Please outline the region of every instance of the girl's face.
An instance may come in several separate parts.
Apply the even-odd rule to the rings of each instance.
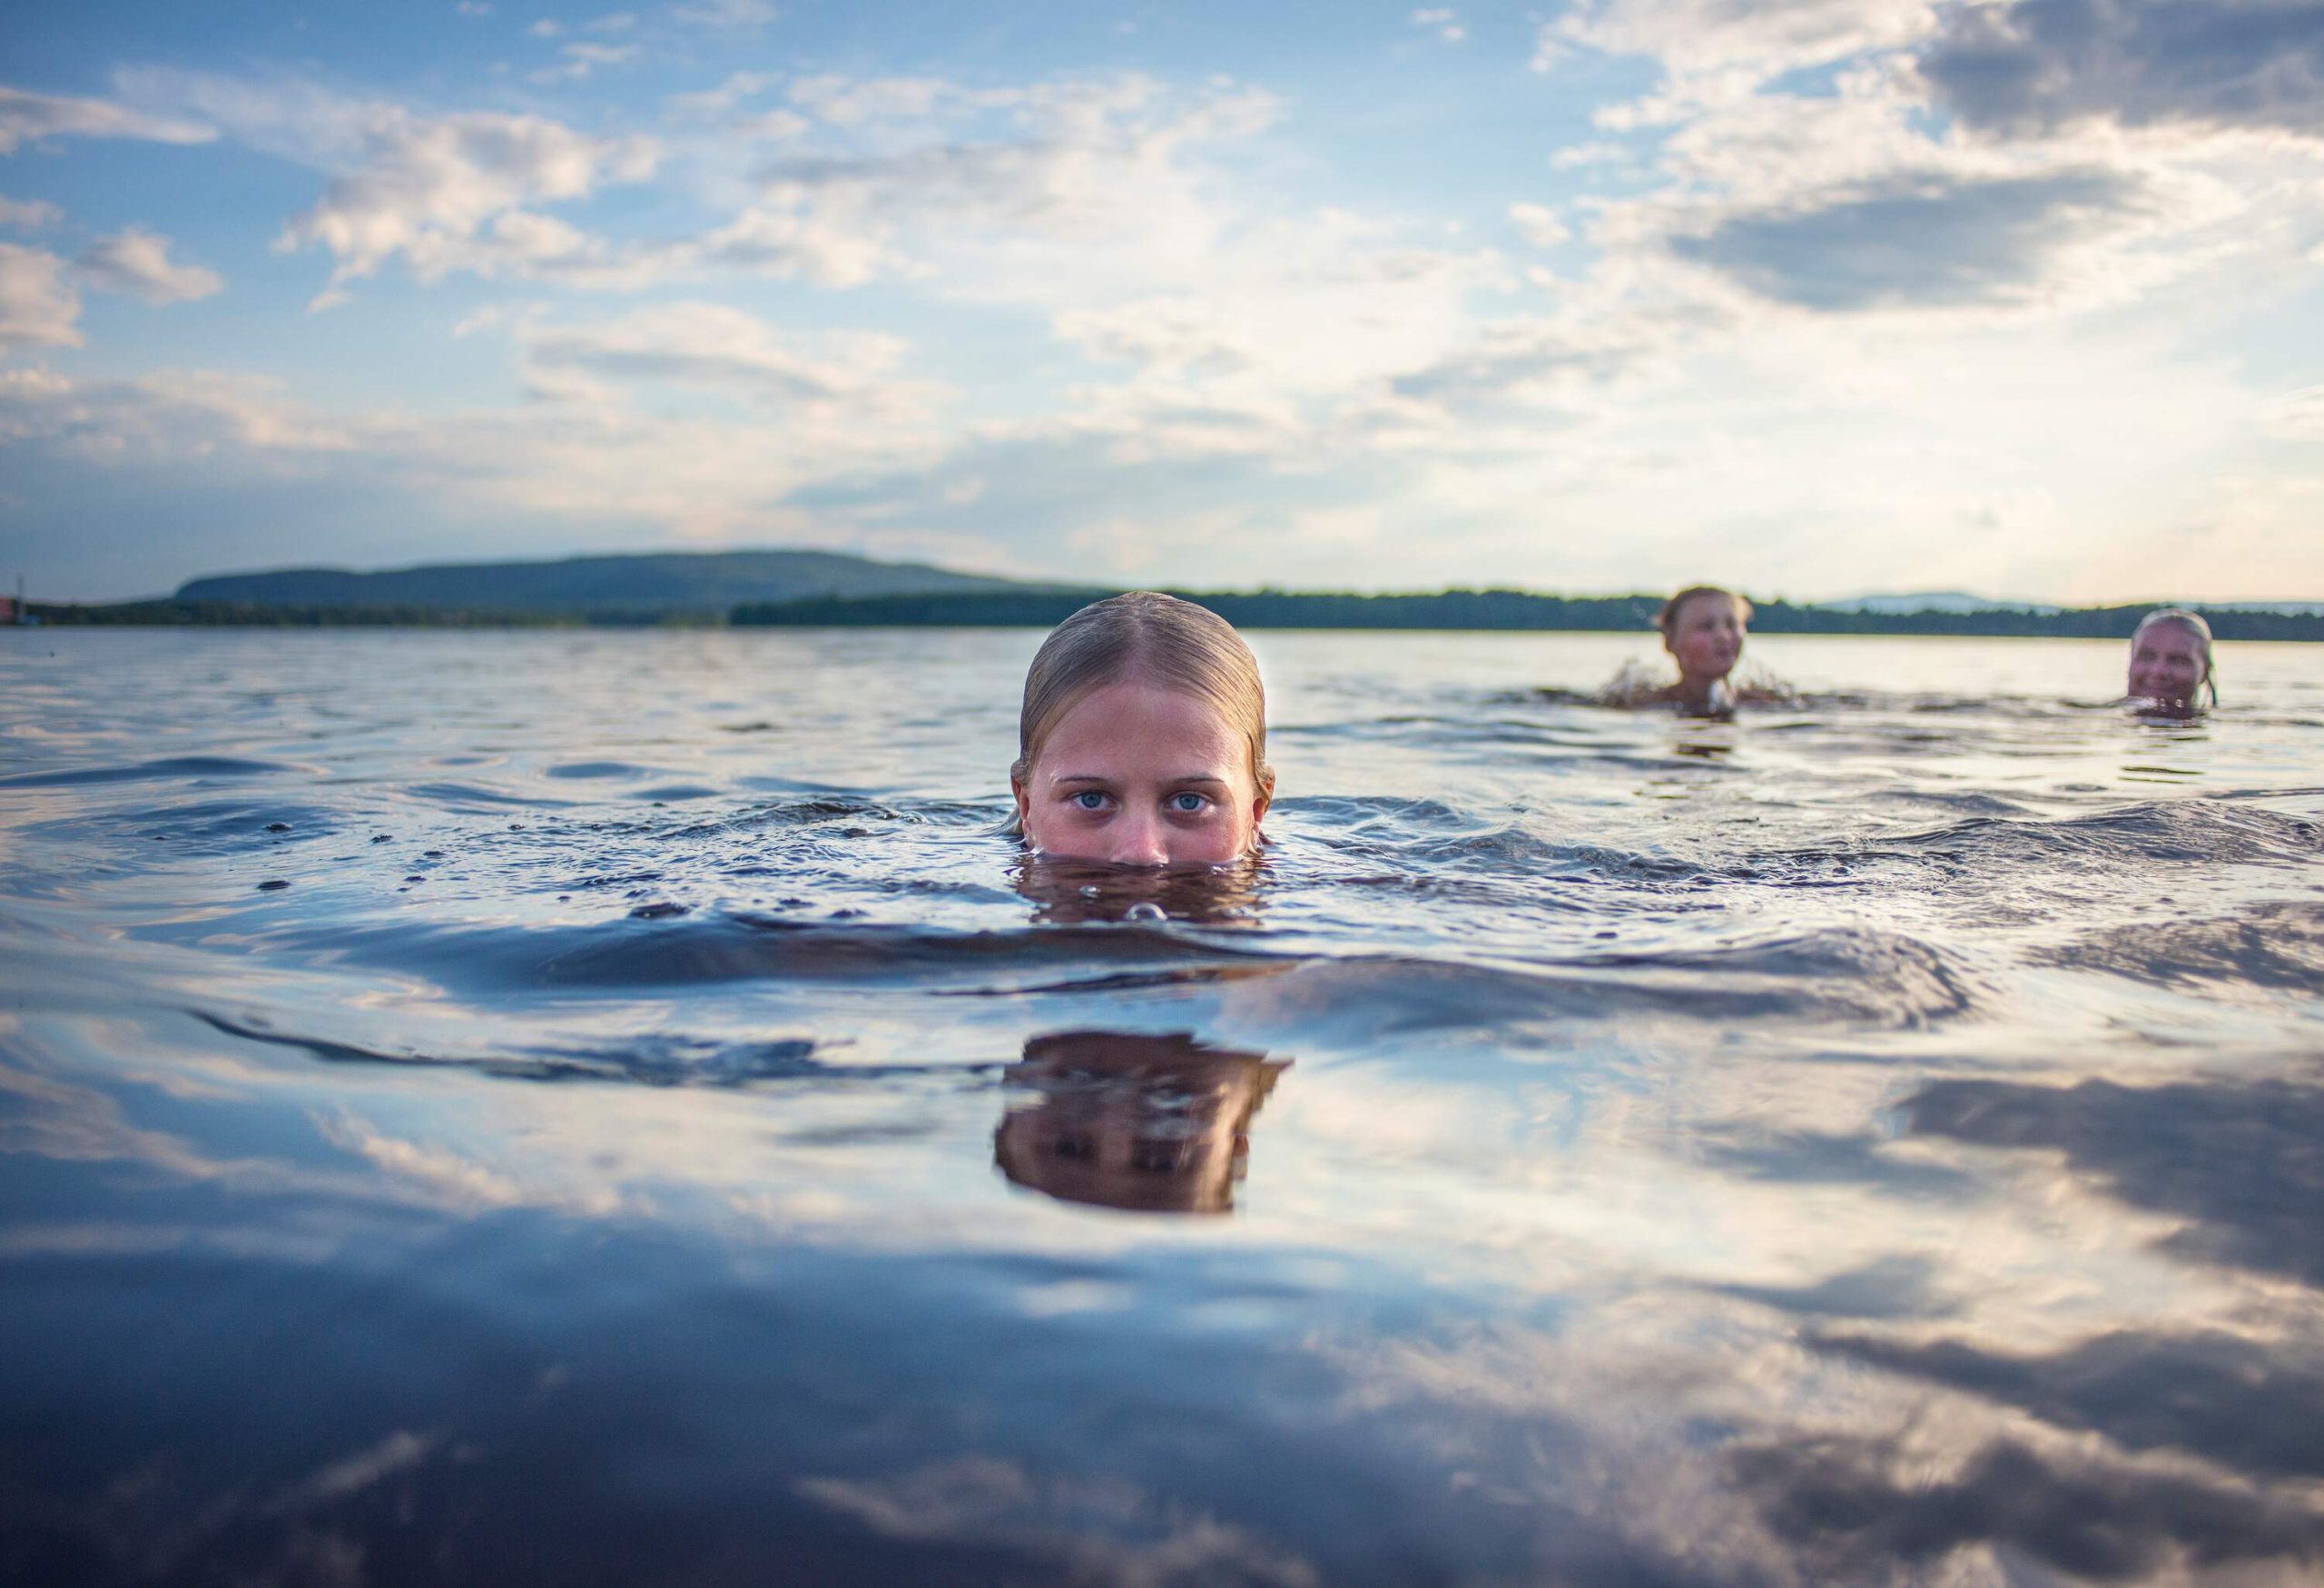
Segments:
[[[2128,694],[2134,697],[2177,704],[2191,703],[2202,682],[2206,669],[2201,639],[2185,626],[2177,622],[2157,622],[2134,639],[2128,672]]]
[[[1058,858],[1147,867],[1220,865],[1240,859],[1253,848],[1271,792],[1256,784],[1246,737],[1197,699],[1159,686],[1132,680],[1096,689],[1076,702],[1055,722],[1015,792],[1022,833],[1036,852]]]
[[[1734,666],[1742,651],[1746,626],[1740,610],[1732,597],[1718,593],[1693,596],[1681,606],[1664,641],[1665,647],[1676,659],[1684,676],[1713,679],[1726,676]]]

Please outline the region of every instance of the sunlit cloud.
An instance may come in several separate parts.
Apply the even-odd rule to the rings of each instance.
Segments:
[[[131,294],[155,304],[199,301],[222,291],[224,283],[215,271],[169,259],[170,240],[133,228],[121,233],[96,241],[74,261],[74,272],[84,282],[105,291]]]
[[[45,95],[0,84],[0,154],[14,153],[24,143],[63,138],[112,138],[184,144],[206,143],[216,136],[215,131],[196,122],[146,114],[117,104],[95,99]]]

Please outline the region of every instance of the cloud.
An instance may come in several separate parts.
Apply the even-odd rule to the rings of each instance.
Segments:
[[[943,107],[1014,103],[1019,96],[1012,93],[978,94],[941,79],[906,77],[852,79],[833,74],[800,77],[791,84],[786,94],[793,103],[814,117],[837,125],[852,126],[877,121],[925,118]]]
[[[62,219],[63,212],[59,207],[43,201],[15,201],[0,195],[0,225],[30,230],[51,225]]]
[[[1655,57],[1670,76],[1669,94],[1680,99],[1732,98],[1785,71],[1903,44],[1925,35],[1933,25],[1934,6],[1925,0],[1792,0],[1775,5],[1753,0],[1586,0],[1540,25],[1532,64],[1535,71],[1552,71],[1578,51]]]
[[[145,114],[106,101],[44,95],[0,85],[0,154],[11,153],[24,142],[63,136],[120,138],[182,144],[204,143],[215,138],[215,130],[193,123]]]
[[[872,148],[787,155],[758,168],[761,219],[785,214],[829,244],[844,236],[898,271],[940,275],[942,290],[953,294],[1059,305],[1095,288],[1114,295],[1160,280],[1196,280],[1207,262],[1226,217],[1206,189],[1196,152],[1256,137],[1274,123],[1282,107],[1272,95],[1226,83],[1179,94],[1149,79],[1132,75],[977,93],[904,79],[866,84],[815,79],[802,104],[816,113],[862,122],[931,109],[952,117],[1006,113],[1014,136],[969,138],[940,122],[934,135],[881,141]]]
[[[1768,1526],[1798,1549],[1812,1581],[1868,1583],[1921,1579],[1910,1567],[1943,1563],[1962,1550],[2007,1549],[2090,1581],[2149,1580],[2186,1559],[2210,1565],[2266,1561],[2314,1563],[2324,1558],[2324,1521],[2306,1506],[2185,1474],[2122,1466],[2072,1454],[2050,1457],[2008,1439],[1996,1439],[1948,1476],[1890,1441],[1847,1435],[1734,1450],[1727,1463],[1738,1487],[1760,1499]]]
[[[2300,1478],[2324,1477],[2324,1448],[2314,1431],[2324,1425],[2324,1374],[2299,1363],[2286,1343],[2215,1331],[2182,1334],[2116,1329],[2049,1355],[2013,1356],[1962,1340],[1910,1344],[1867,1336],[1825,1336],[1813,1341],[1817,1346],[1884,1369],[2018,1406],[2056,1427],[2100,1432],[2119,1446],[2138,1452],[2170,1447],[2188,1451],[2246,1475]]]
[[[1413,25],[1435,31],[1444,43],[1458,43],[1466,37],[1467,30],[1452,8],[1418,8],[1409,15]]]
[[[2324,5],[2313,0],[2020,0],[2015,3],[1956,7],[1946,14],[1942,30],[1918,56],[1917,68],[1941,106],[1967,126],[2006,135],[2044,134],[2095,120],[2135,127],[2176,124],[2266,129],[2324,138]]]
[[[538,70],[529,74],[530,81],[540,84],[582,81],[587,79],[596,67],[623,64],[638,54],[637,45],[609,45],[574,41],[562,46],[559,64]]]
[[[730,392],[759,404],[874,423],[923,419],[931,404],[933,389],[888,378],[906,349],[899,338],[864,333],[793,339],[741,311],[709,302],[682,302],[651,307],[601,323],[533,325],[519,330],[517,340],[527,377],[537,391],[603,390],[606,381],[650,382]]]
[[[1892,178],[1866,187],[1822,195],[1812,208],[1732,214],[1703,236],[1674,238],[1671,247],[1679,256],[1721,271],[1761,296],[1803,308],[1829,311],[2022,301],[2043,292],[2052,260],[2074,242],[2139,213],[2142,195],[2132,182],[2119,173],[2093,169],[1979,182],[1947,176]]]
[[[675,20],[707,27],[734,28],[760,26],[773,21],[778,14],[776,8],[763,0],[700,0],[695,4],[677,5],[670,13]]]
[[[1551,154],[1550,163],[1553,170],[1572,170],[1619,163],[1630,159],[1630,151],[1621,144],[1605,142],[1594,141],[1562,146]]]
[[[1537,203],[1521,202],[1510,205],[1507,213],[1511,222],[1528,242],[1541,248],[1554,247],[1569,240],[1571,234],[1570,230],[1551,209]]]
[[[133,295],[155,304],[196,301],[222,291],[224,282],[216,273],[197,266],[172,262],[168,256],[170,240],[133,228],[94,242],[74,261],[74,271],[82,281],[101,290]]]
[[[1176,1501],[1166,1502],[1125,1481],[1099,1476],[1042,1475],[1000,1456],[971,1455],[884,1478],[807,1478],[796,1484],[802,1494],[885,1539],[923,1547],[942,1544],[1025,1565],[1024,1575],[1058,1581],[1133,1584],[1146,1588],[1212,1582],[1309,1588],[1321,1580],[1313,1564],[1260,1537]]]
[[[775,74],[745,71],[734,73],[714,89],[671,95],[664,101],[665,109],[675,116],[712,119],[732,112],[742,101],[765,91],[780,80]]]
[[[596,139],[547,118],[478,112],[421,119],[394,106],[374,106],[357,113],[359,157],[351,168],[332,179],[319,201],[287,223],[280,246],[320,245],[334,255],[333,286],[364,277],[399,256],[423,281],[457,271],[523,275],[604,266],[608,251],[564,222],[533,213],[526,205],[583,198],[602,184],[639,182],[653,172],[659,152],[650,139]]]
[[[75,327],[81,304],[65,274],[65,261],[52,252],[0,242],[0,352],[25,345],[78,346],[82,340]]]

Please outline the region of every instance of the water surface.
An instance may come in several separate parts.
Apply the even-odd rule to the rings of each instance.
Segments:
[[[2192,723],[2143,721],[2115,705],[2120,647],[2072,642],[1767,638],[1753,646],[1804,700],[1725,724],[1604,710],[1575,699],[1643,647],[1621,636],[1260,634],[1282,792],[1255,875],[1145,889],[1019,861],[1000,827],[1029,632],[0,634],[0,1579],[23,1583],[2295,1583],[2324,1565],[2324,647],[2222,646],[2226,707]]]

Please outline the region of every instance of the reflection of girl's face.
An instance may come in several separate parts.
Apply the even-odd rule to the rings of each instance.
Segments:
[[[1246,735],[1187,694],[1135,680],[1093,690],[1070,706],[1052,726],[1015,792],[1023,835],[1037,852],[1058,858],[1150,867],[1226,864],[1243,856],[1253,847],[1270,795],[1255,783]]]
[[[2171,704],[2191,704],[2203,680],[2206,666],[2201,639],[2181,623],[2158,621],[2135,638],[2129,666],[2128,690],[2130,696]]]
[[[1664,642],[1684,676],[1692,678],[1718,678],[1729,673],[1741,655],[1746,630],[1741,613],[1733,598],[1722,594],[1700,594],[1687,600],[1675,616]]]

